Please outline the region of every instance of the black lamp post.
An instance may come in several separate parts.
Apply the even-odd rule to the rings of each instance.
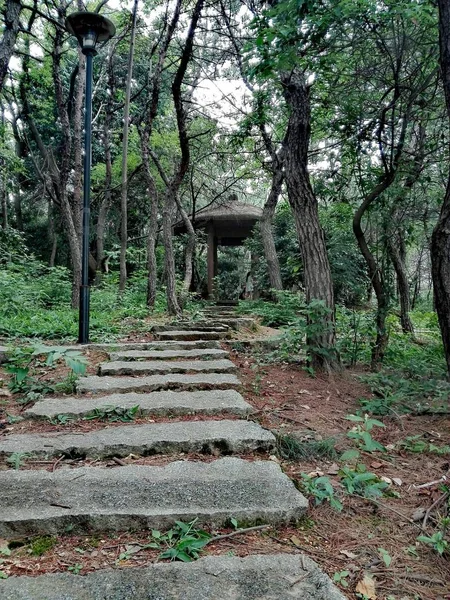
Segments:
[[[83,204],[82,235],[82,261],[79,316],[79,332],[78,343],[87,344],[89,340],[89,305],[90,291],[88,277],[89,247],[90,201],[91,165],[92,96],[92,74],[93,58],[96,54],[96,43],[106,41],[115,35],[115,26],[110,20],[96,13],[86,12],[77,12],[68,16],[66,20],[66,27],[69,32],[76,36],[82,51],[86,58],[85,116],[84,161]]]

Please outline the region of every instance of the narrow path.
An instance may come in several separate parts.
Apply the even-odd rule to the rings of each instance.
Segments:
[[[124,410],[139,407],[140,414],[174,417],[169,423],[125,424],[113,427],[107,425],[89,432],[79,431],[5,436],[0,443],[0,455],[24,452],[35,457],[60,456],[103,459],[111,457],[162,455],[166,457],[182,452],[200,452],[217,457],[207,461],[172,461],[162,466],[124,465],[112,469],[99,466],[61,468],[52,473],[41,469],[0,471],[0,538],[13,539],[22,536],[64,533],[67,529],[80,534],[108,534],[129,529],[164,528],[179,520],[187,522],[195,518],[200,525],[219,527],[229,524],[232,519],[247,525],[264,522],[280,526],[294,522],[305,514],[308,503],[277,463],[267,459],[275,448],[275,437],[255,422],[246,420],[253,410],[239,393],[240,382],[235,374],[236,368],[218,343],[234,328],[245,325],[229,311],[211,307],[205,321],[160,327],[155,335],[160,341],[139,345],[115,345],[110,352],[110,361],[100,365],[98,376],[83,377],[78,384],[78,398],[44,399],[25,412],[28,418],[78,418],[115,407]],[[183,599],[201,600],[288,599],[342,600],[343,596],[313,562],[297,554],[293,556],[287,554],[241,558],[209,556],[189,565],[179,563],[154,565],[146,568],[95,572],[82,577],[68,574],[42,575],[36,578],[12,577],[0,583],[0,598],[5,600],[108,599]],[[180,421],[176,418],[186,414],[198,416],[214,415],[217,420]],[[233,456],[248,455],[249,459]]]

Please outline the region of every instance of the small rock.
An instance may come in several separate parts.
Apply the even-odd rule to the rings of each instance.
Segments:
[[[380,478],[381,480],[389,485],[393,484],[392,483],[392,479],[389,479],[391,478],[385,476],[381,476]]]
[[[339,473],[340,467],[335,463],[333,463],[329,468],[327,471],[327,474],[331,475],[335,475]]]
[[[399,478],[392,478],[393,483],[398,486],[402,486],[402,482],[403,483],[401,479]]]
[[[423,507],[418,507],[413,513],[411,517],[411,519],[415,522],[422,521],[425,515],[426,511]]]
[[[309,477],[320,477],[324,476],[324,472],[320,470],[316,470],[309,473],[308,474]]]

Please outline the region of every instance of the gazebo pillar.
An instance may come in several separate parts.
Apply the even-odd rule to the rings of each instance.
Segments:
[[[208,279],[207,283],[208,299],[214,299],[214,278],[217,274],[217,239],[215,235],[215,231],[214,224],[210,221],[207,225],[207,279]]]

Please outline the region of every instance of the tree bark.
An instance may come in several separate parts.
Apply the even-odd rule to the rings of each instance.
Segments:
[[[150,128],[147,122],[145,126],[139,131],[140,135],[143,168],[145,181],[146,182],[150,208],[147,243],[147,265],[148,269],[147,290],[147,307],[154,308],[156,297],[157,271],[157,264],[155,251],[158,227],[158,193],[154,178],[151,171],[150,164]]]
[[[284,95],[290,113],[284,145],[285,155],[284,161],[286,182],[289,202],[292,208],[304,266],[304,280],[307,304],[314,300],[322,301],[327,313],[320,317],[320,323],[311,323],[310,333],[307,340],[312,367],[316,370],[329,370],[337,368],[339,363],[335,349],[335,325],[334,298],[330,267],[326,250],[324,234],[319,221],[318,204],[311,185],[307,166],[310,135],[310,104],[308,92],[303,73],[296,69],[290,73],[281,75]]]
[[[105,172],[104,195],[99,207],[96,229],[96,267],[97,271],[96,280],[98,284],[101,280],[103,263],[105,258],[104,247],[106,227],[108,213],[112,200],[112,155],[111,151],[112,145],[112,138],[111,134],[114,111],[114,99],[116,88],[114,61],[114,54],[117,44],[109,44],[107,65],[108,83],[108,88],[109,92],[105,108],[105,116],[103,128],[103,141],[105,157]]]
[[[79,61],[76,92],[75,96],[73,120],[73,158],[74,172],[73,213],[74,224],[81,246],[82,228],[82,212],[83,206],[82,187],[83,159],[82,155],[83,141],[83,104],[85,88],[85,58],[80,49],[78,49]]]
[[[175,210],[175,206],[173,190],[169,188],[166,192],[164,200],[163,217],[163,238],[165,253],[164,260],[166,280],[166,288],[167,308],[170,315],[179,316],[181,313],[181,309],[178,303],[176,291],[175,261],[174,259],[172,239],[172,222]]]
[[[22,6],[21,0],[6,0],[3,12],[3,19],[4,26],[2,39],[0,41],[0,91],[2,90],[7,72],[10,60],[13,53],[16,40],[19,31],[20,23],[19,19]]]
[[[262,216],[260,220],[260,229],[264,252],[267,264],[270,286],[271,290],[282,290],[283,286],[281,276],[280,266],[274,240],[272,225],[276,207],[281,191],[284,179],[284,175],[281,168],[279,169],[274,169],[270,192],[264,206]]]
[[[0,156],[0,198],[2,217],[2,227],[4,230],[8,229],[8,206],[7,177],[6,169],[5,158]],[[0,114],[0,140],[2,147],[4,147],[5,141],[5,126],[4,109],[5,108],[1,107]]]
[[[403,332],[407,334],[414,334],[414,327],[409,314],[411,309],[409,283],[404,258],[399,249],[402,246],[399,233],[388,240],[388,248],[389,256],[392,262],[397,278],[398,291],[400,303],[400,320]]]
[[[432,235],[431,246],[432,274],[434,289],[435,306],[438,317],[444,348],[449,378],[450,378],[450,172],[449,175],[446,191],[439,218]],[[441,73],[445,96],[448,117],[450,122],[450,0],[438,0],[439,16],[440,52]]]
[[[57,246],[57,237],[55,229],[55,224],[54,219],[53,208],[51,200],[49,200],[48,205],[48,228],[49,238],[52,244],[50,257],[49,260],[49,267],[54,267],[56,258]]]
[[[125,289],[127,278],[126,258],[127,242],[127,201],[128,185],[127,176],[128,162],[127,157],[128,147],[129,117],[131,93],[132,74],[133,68],[136,27],[138,0],[134,0],[132,16],[132,23],[127,75],[125,95],[123,132],[122,165],[121,198],[121,236],[120,259],[120,270],[119,291],[123,292]]]

